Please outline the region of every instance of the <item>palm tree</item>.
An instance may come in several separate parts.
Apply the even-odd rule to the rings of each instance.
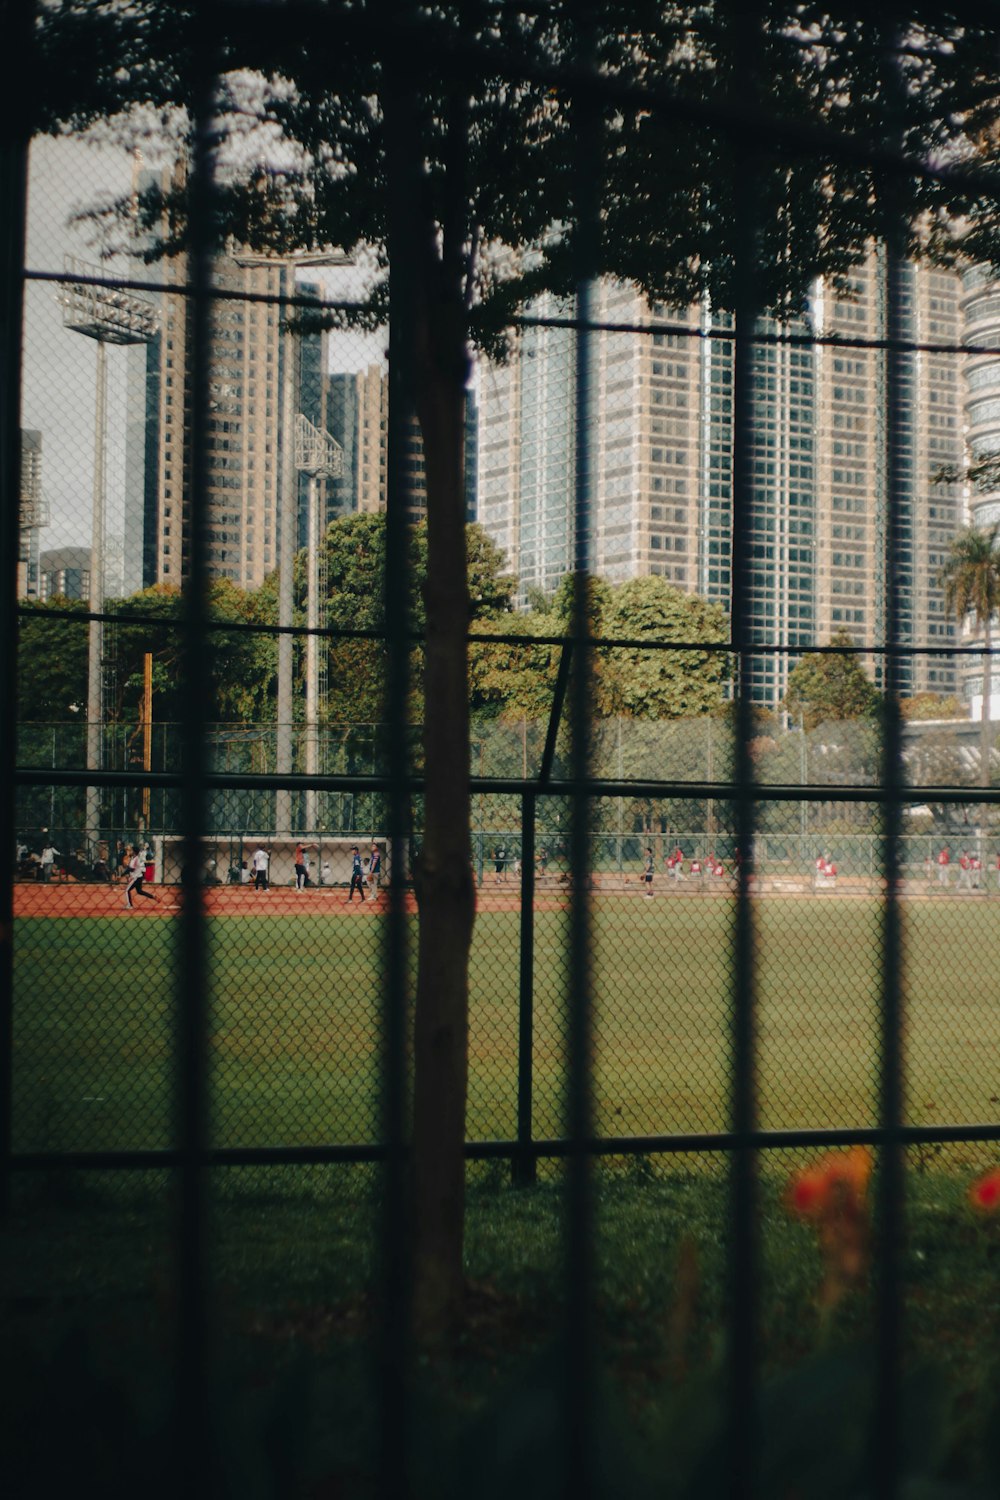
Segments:
[[[971,526],[951,540],[948,559],[939,571],[938,582],[944,588],[946,609],[959,621],[971,613],[984,638],[983,665],[983,700],[980,749],[982,786],[989,787],[991,779],[990,769],[991,735],[990,710],[992,679],[991,657],[993,616],[1000,608],[1000,522],[985,530]],[[981,824],[985,821],[987,809],[984,805],[981,815]]]

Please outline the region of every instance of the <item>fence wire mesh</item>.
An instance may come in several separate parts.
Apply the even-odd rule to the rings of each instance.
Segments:
[[[996,37],[986,22],[802,23],[802,7],[663,7],[655,25],[642,7],[564,6],[394,5],[388,40],[372,7],[183,6],[182,101],[166,76],[139,102],[124,62],[101,100],[72,101],[73,63],[52,100],[9,135],[26,152],[26,243],[2,252],[5,613],[17,650],[0,668],[11,781],[3,804],[4,1178],[33,1233],[67,1203],[146,1204],[158,1244],[176,1232],[178,1406],[190,1483],[213,1489],[204,1443],[209,1285],[241,1264],[253,1287],[276,1273],[264,1207],[272,1197],[313,1251],[318,1215],[343,1209],[338,1288],[355,1288],[381,1257],[385,1321],[376,1375],[382,1432],[412,1430],[402,1369],[408,1349],[410,1108],[419,1116],[420,1020],[465,918],[434,903],[472,887],[464,1115],[472,1263],[489,1275],[490,1225],[476,1210],[504,1178],[559,1188],[566,1248],[540,1230],[534,1270],[569,1305],[566,1467],[546,1490],[593,1494],[594,1353],[615,1337],[591,1324],[615,1202],[593,1187],[656,1189],[655,1217],[622,1252],[635,1351],[671,1366],[644,1323],[650,1240],[668,1223],[682,1322],[707,1276],[706,1311],[681,1365],[729,1334],[728,1494],[769,1493],[757,1394],[787,1287],[773,1228],[785,1183],[830,1148],[873,1147],[879,1163],[879,1274],[853,1316],[877,1323],[877,1494],[894,1496],[900,1467],[900,1313],[924,1250],[903,1233],[903,1199],[930,1175],[950,1210],[999,1137],[994,939],[1000,898],[995,652],[1000,253],[993,254],[995,122],[958,107]],[[420,1492],[414,1438],[386,1446],[366,1429],[355,1494]],[[333,81],[285,80],[306,55],[257,52],[262,14],[307,46],[341,24]],[[58,61],[66,20],[129,29],[133,7],[43,6],[37,35]],[[422,256],[431,243],[458,301],[429,314]],[[467,523],[444,589],[434,554],[442,511]],[[251,1242],[244,1259],[208,1228],[206,1204],[229,1206]],[[246,63],[213,77],[232,14],[246,22]],[[461,691],[443,668],[442,620],[460,622]],[[970,536],[986,541],[986,595],[962,573]],[[467,371],[451,406],[414,372]],[[700,1272],[675,1230],[687,1214],[704,1229]],[[0,186],[12,226],[23,204],[6,154]],[[438,206],[424,239],[407,218],[428,193]],[[325,1336],[342,1335],[356,1308],[323,1310]],[[440,841],[449,804],[464,809],[460,843]],[[697,93],[700,77],[724,77],[732,97]],[[31,1266],[18,1262],[16,1298],[33,1296]],[[448,770],[442,724],[461,741]],[[961,254],[946,229],[961,207]]]

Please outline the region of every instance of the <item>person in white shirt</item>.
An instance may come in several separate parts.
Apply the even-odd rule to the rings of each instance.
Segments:
[[[124,905],[131,910],[134,905],[132,898],[134,894],[154,902],[158,899],[150,892],[142,889],[146,871],[146,854],[144,850],[133,846],[129,862]]]
[[[51,878],[55,857],[60,854],[59,850],[52,845],[49,840],[41,850],[39,871],[41,881],[48,883]]]
[[[268,872],[269,856],[262,845],[258,845],[250,863],[254,874],[254,885],[256,890],[269,890]]]

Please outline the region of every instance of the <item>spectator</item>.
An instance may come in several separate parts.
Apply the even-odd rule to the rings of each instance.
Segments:
[[[269,856],[263,845],[258,845],[250,863],[254,876],[254,886],[255,890],[269,891],[269,880],[268,876]]]
[[[51,880],[55,858],[61,852],[52,844],[51,840],[47,840],[43,846],[40,856],[39,873],[39,879],[46,884]]]
[[[362,862],[358,846],[352,846],[352,871],[348,898],[348,902],[352,902],[355,889],[357,889],[362,902],[365,902],[364,887],[364,879]]]
[[[367,864],[367,876],[373,899],[377,899],[378,893],[381,868],[381,854],[377,845],[373,842]]]

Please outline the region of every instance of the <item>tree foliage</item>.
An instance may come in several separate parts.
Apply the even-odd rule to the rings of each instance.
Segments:
[[[347,631],[385,632],[385,603],[386,525],[384,513],[358,513],[331,521],[324,538],[323,574],[327,587],[320,618],[331,628]],[[386,645],[384,639],[361,636],[349,639],[330,639],[323,648],[327,653],[327,722],[331,724],[380,723],[385,717]],[[507,574],[505,556],[479,524],[466,527],[466,557],[471,629],[493,628],[496,619],[510,619],[513,579]],[[424,589],[427,573],[427,527],[424,522],[409,529],[407,614],[409,630],[418,638],[426,628]],[[408,716],[411,723],[423,721],[423,651],[417,643],[411,647],[411,697]],[[306,558],[304,553],[298,557],[296,573],[298,620],[305,620]]]
[[[873,717],[878,713],[881,700],[880,694],[858,661],[856,643],[846,630],[838,630],[831,638],[829,652],[809,652],[802,657],[790,673],[784,703],[786,710],[795,717],[801,716],[806,729],[810,730],[826,721],[840,721]]]
[[[710,643],[725,645],[729,639],[728,620],[724,608],[678,589],[660,577],[650,576],[627,581],[609,591],[600,616],[600,634],[607,639],[647,639],[660,643],[678,642],[675,649],[644,649],[637,646],[600,648],[599,703],[604,714],[656,719],[697,717],[719,706],[730,671],[728,653],[706,649]]]
[[[900,700],[899,706],[903,721],[910,722],[941,720],[952,720],[966,717],[966,710],[960,699],[955,696],[926,691]]]
[[[85,720],[87,699],[88,629],[87,622],[72,623],[65,617],[85,611],[86,605],[56,595],[44,602],[26,602],[27,613],[21,618],[18,652],[18,716],[20,722],[52,723]]]

